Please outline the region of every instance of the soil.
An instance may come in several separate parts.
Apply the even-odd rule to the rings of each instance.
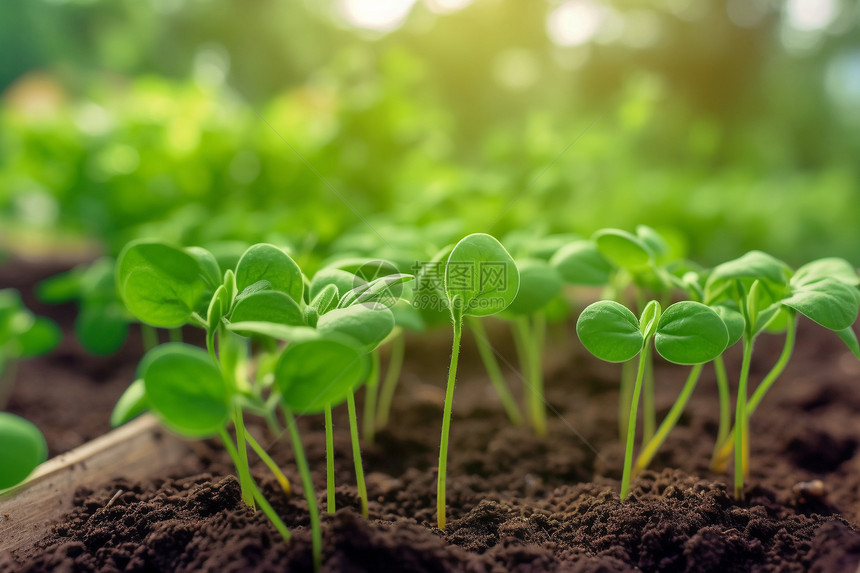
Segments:
[[[581,350],[570,325],[553,328],[545,368],[550,419],[548,439],[537,439],[528,428],[510,425],[482,370],[468,335],[464,343],[451,434],[448,477],[448,528],[435,529],[435,493],[440,421],[451,336],[443,332],[408,340],[407,359],[389,427],[363,448],[370,500],[370,519],[360,518],[345,413],[336,410],[337,513],[324,516],[324,571],[458,571],[481,572],[534,571],[781,571],[856,572],[860,561],[860,397],[857,387],[860,365],[833,333],[802,320],[793,361],[751,420],[751,472],[744,502],[736,502],[730,494],[731,475],[712,475],[708,466],[717,427],[717,393],[712,372],[707,369],[680,422],[624,503],[617,498],[623,453],[617,426],[618,366],[600,363]],[[0,556],[0,571],[312,571],[307,510],[287,437],[269,437],[273,457],[281,464],[297,491],[287,498],[261,464],[253,472],[294,536],[285,544],[263,514],[243,505],[229,460],[215,441],[194,443],[196,454],[166,474],[138,484],[121,479],[94,490],[78,489],[75,508],[34,546]],[[134,331],[120,353],[107,359],[87,356],[70,337],[51,355],[21,364],[9,409],[33,419],[46,431],[52,453],[68,449],[107,430],[111,406],[132,378],[141,342]],[[13,260],[0,273],[0,286],[17,286],[39,313],[51,315],[70,331],[74,307],[40,307],[27,292],[35,280],[60,269]],[[325,505],[324,442],[321,417],[307,416],[299,422],[321,506]],[[686,368],[656,363],[658,416],[666,414],[686,378]],[[781,351],[782,338],[768,335],[757,344],[751,380],[759,380]],[[503,324],[494,324],[493,341],[504,356],[512,356],[512,343]],[[728,354],[728,371],[738,372],[739,353]],[[508,369],[511,386],[520,391],[519,379]],[[252,431],[263,437],[264,428],[252,422]]]

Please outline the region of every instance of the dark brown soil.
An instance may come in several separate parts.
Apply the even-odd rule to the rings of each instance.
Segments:
[[[731,478],[707,470],[719,414],[712,372],[705,373],[684,415],[648,471],[637,480],[631,498],[622,504],[617,495],[623,451],[617,436],[617,367],[585,357],[572,333],[563,329],[551,337],[546,385],[551,410],[548,440],[536,439],[528,429],[510,426],[481,369],[470,340],[465,341],[452,429],[448,487],[448,528],[435,530],[435,486],[442,399],[450,342],[444,333],[409,340],[407,364],[398,393],[390,427],[364,448],[370,500],[370,520],[360,518],[344,411],[336,416],[337,514],[324,517],[324,570],[329,571],[785,571],[855,572],[860,562],[860,365],[832,333],[805,322],[789,368],[752,419],[752,465],[746,501],[738,504],[727,491]],[[119,480],[93,491],[78,491],[75,510],[33,547],[0,557],[1,571],[311,571],[307,506],[299,493],[286,498],[260,466],[254,472],[294,536],[285,544],[263,515],[243,506],[228,459],[213,441],[197,444],[198,454],[170,473],[140,484]],[[106,359],[84,357],[72,341],[48,357],[22,364],[11,408],[30,417],[48,430],[52,451],[59,451],[106,430],[110,407],[133,375],[139,340],[130,340],[119,356]],[[307,417],[299,421],[322,507],[324,500],[324,443],[321,418]],[[658,410],[665,415],[684,381],[686,369],[658,363]],[[752,380],[760,380],[782,347],[780,337],[768,337],[757,346]],[[286,438],[279,439],[270,449],[298,490],[299,481]],[[495,330],[497,346],[504,352],[512,346],[503,328]],[[59,308],[59,317],[68,325],[71,309]],[[729,356],[729,372],[737,372],[738,356]],[[823,481],[823,493],[806,483]],[[510,372],[509,381],[519,390],[519,380]],[[0,286],[9,286],[8,276],[0,275]]]

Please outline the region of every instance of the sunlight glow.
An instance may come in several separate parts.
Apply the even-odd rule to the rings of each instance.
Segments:
[[[579,46],[592,40],[599,32],[605,16],[604,9],[590,0],[568,0],[562,4],[548,15],[546,24],[548,35],[553,42],[560,46]]]
[[[416,0],[340,0],[339,9],[348,24],[357,27],[382,32],[391,31],[401,26],[409,14]]]
[[[812,31],[824,29],[830,25],[835,19],[839,8],[837,0],[790,0],[785,4],[786,15],[788,19],[788,23],[795,29],[805,31]]]
[[[474,0],[426,0],[426,3],[431,12],[443,14],[460,10],[470,5]]]

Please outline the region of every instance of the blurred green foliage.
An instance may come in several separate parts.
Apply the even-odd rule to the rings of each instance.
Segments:
[[[131,239],[148,235],[179,243],[208,245],[227,240],[291,243],[298,254],[331,250],[378,254],[426,227],[433,239],[415,239],[416,253],[431,253],[459,234],[529,228],[586,234],[605,226],[633,229],[640,222],[674,234],[694,256],[709,264],[760,247],[794,264],[826,254],[860,261],[860,164],[859,93],[858,15],[846,5],[820,0],[843,10],[821,29],[792,29],[787,5],[765,2],[660,0],[639,2],[477,0],[463,9],[437,15],[430,0],[417,2],[403,25],[385,34],[352,27],[337,10],[351,2],[38,0],[0,4],[0,48],[19,56],[0,62],[0,228],[12,234],[34,229],[47,235],[80,234],[98,239],[112,255]],[[584,6],[602,19],[600,30],[590,41],[564,46],[551,36],[554,16]]]

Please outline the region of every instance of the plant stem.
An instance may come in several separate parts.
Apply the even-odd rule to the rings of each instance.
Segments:
[[[243,501],[249,506],[254,507],[254,500],[252,491],[250,488],[249,483],[253,481],[250,474],[250,469],[248,460],[246,434],[244,426],[242,411],[240,407],[236,404],[233,419],[236,435],[238,458],[237,470],[238,470]]]
[[[455,308],[453,314],[453,326],[454,332],[444,407],[438,468],[437,495],[437,524],[439,529],[444,529],[446,524],[446,501],[445,497],[446,483],[447,454],[456,375],[457,371],[462,329],[462,311]]]
[[[620,496],[623,501],[629,494],[635,437],[638,404],[641,392],[645,369],[645,365],[650,351],[650,340],[646,339],[640,354],[638,368],[633,390],[633,395],[630,403],[629,418],[627,424],[627,435],[624,464]]]
[[[147,352],[159,344],[158,334],[155,328],[149,324],[141,323],[141,329],[142,341],[144,349]]]
[[[249,486],[250,486],[254,499],[285,540],[289,542],[291,535],[287,527],[262,494],[255,482],[251,479]],[[238,454],[227,431],[222,429],[220,433],[223,442],[228,453],[236,466],[238,467]]]
[[[632,361],[627,361],[622,364],[621,379],[619,391],[618,419],[619,427],[619,440],[623,442],[627,436],[629,412],[629,407],[631,403],[636,372]]]
[[[366,385],[364,409],[362,423],[362,428],[365,439],[368,444],[373,444],[375,440],[375,426],[376,408],[380,375],[380,359],[378,350],[371,351],[371,370]]]
[[[516,344],[520,358],[521,367],[525,372],[526,388],[531,422],[537,436],[545,437],[547,433],[546,422],[543,400],[543,383],[540,352],[538,336],[534,334],[527,317],[517,317],[514,329]]]
[[[327,485],[326,489],[327,497],[327,512],[331,514],[336,512],[335,487],[334,450],[333,439],[333,423],[331,406],[327,405],[324,410],[325,416],[326,463],[326,469]]]
[[[782,374],[790,359],[796,339],[796,320],[792,319],[789,323],[786,332],[786,337],[782,351],[777,361],[768,373],[759,384],[746,406],[747,418],[751,417],[776,379]],[[722,440],[718,439],[717,446],[712,457],[711,470],[718,474],[726,471],[728,462],[734,447],[732,437],[734,433],[734,427],[731,432],[726,432]]]
[[[523,424],[523,419],[515,400],[507,385],[497,360],[495,358],[493,349],[488,340],[486,332],[480,319],[472,316],[466,318],[475,340],[478,351],[494,389],[499,397],[508,417],[514,425],[519,426]]]
[[[728,439],[730,435],[731,414],[730,393],[728,379],[724,362],[722,356],[718,356],[713,362],[719,395],[720,411],[720,419],[717,439],[716,441],[717,447]]]
[[[361,503],[361,513],[363,517],[368,518],[368,500],[359,439],[358,426],[354,394],[350,392],[347,397],[347,402],[349,415],[350,431],[352,446],[352,450],[356,476],[357,487]]]
[[[380,398],[377,411],[375,429],[378,430],[387,426],[394,394],[397,387],[402,369],[405,351],[405,336],[403,332],[399,332],[391,341],[391,354],[386,374],[380,389]]]
[[[245,436],[248,443],[272,473],[286,495],[291,495],[291,487],[288,479],[274,461],[249,431],[246,431]]]
[[[735,454],[734,485],[734,497],[740,501],[743,497],[743,484],[747,466],[749,452],[748,447],[747,387],[753,344],[753,337],[745,334],[743,340],[743,358],[739,380],[736,405],[734,441]]]
[[[656,426],[655,383],[654,385],[653,356],[649,354],[645,369],[643,395],[643,429],[642,444],[648,443],[654,435]]]
[[[312,554],[315,571],[320,571],[322,562],[322,543],[320,519],[316,496],[314,492],[313,484],[308,464],[301,441],[295,418],[287,404],[283,401],[282,406],[292,441],[297,464],[300,474],[303,488],[308,505],[312,532]]]
[[[181,328],[177,327],[178,328],[173,328],[168,330],[168,334],[170,342],[183,342],[183,336]]]
[[[693,367],[681,392],[670,410],[662,422],[659,428],[652,438],[646,442],[644,447],[637,457],[632,472],[632,479],[648,466],[659,448],[665,440],[669,432],[674,428],[695,388],[704,364],[698,364]]]

